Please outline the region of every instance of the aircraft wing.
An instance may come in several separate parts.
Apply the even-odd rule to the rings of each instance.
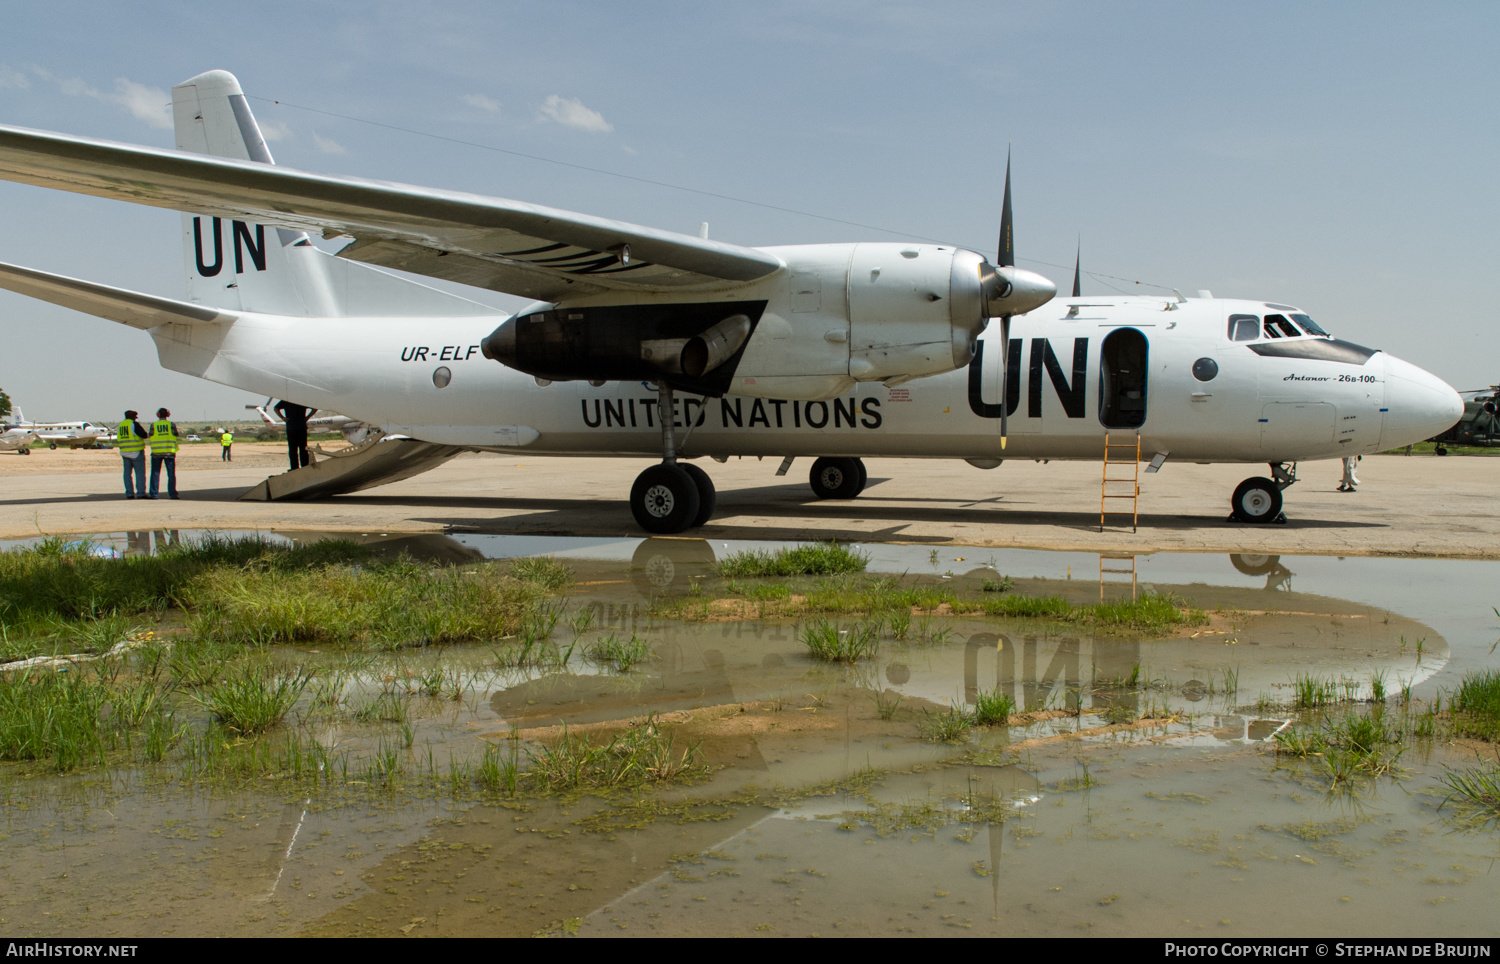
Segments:
[[[780,259],[759,250],[516,201],[365,179],[314,174],[279,166],[0,125],[0,179],[206,215],[355,238],[339,255],[351,259],[542,300],[614,289],[648,291],[751,281],[780,269]]]
[[[0,262],[0,287],[25,295],[145,330],[167,323],[183,324],[234,320],[238,315],[233,312],[117,288]]]

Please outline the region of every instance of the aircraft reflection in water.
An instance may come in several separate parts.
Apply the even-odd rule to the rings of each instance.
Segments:
[[[571,666],[568,672],[524,670],[491,696],[491,710],[508,721],[527,726],[610,720],[632,715],[776,698],[818,682],[807,674],[826,674],[822,684],[854,686],[946,706],[957,698],[971,706],[981,690],[1010,694],[1018,713],[1051,710],[1126,718],[1149,706],[1213,716],[1197,728],[1214,739],[1262,739],[1283,722],[1241,713],[1263,695],[1281,704],[1290,700],[1289,685],[1298,674],[1349,681],[1364,693],[1372,676],[1383,675],[1389,687],[1423,682],[1449,662],[1448,644],[1431,628],[1386,610],[1314,595],[1292,596],[1292,572],[1275,556],[1231,554],[1232,568],[1247,577],[1265,577],[1265,586],[1154,586],[1208,610],[1218,605],[1248,614],[1234,629],[1204,629],[1196,637],[1137,640],[1074,633],[1061,626],[1010,620],[1019,630],[998,633],[992,620],[959,616],[929,617],[928,630],[950,629],[952,643],[885,642],[877,661],[844,668],[809,662],[795,620],[673,621],[650,616],[651,603],[713,573],[716,551],[708,541],[652,538],[638,544],[629,563],[561,557],[574,566],[599,567],[606,576],[627,567],[629,580],[603,579],[580,604],[595,610],[594,626],[607,632],[648,634],[657,658],[630,674],[639,684],[627,692],[601,694],[595,667]],[[485,555],[445,534],[349,535],[382,555],[405,555],[434,564],[482,562]],[[1128,587],[1079,579],[1038,581],[1016,591],[1063,595],[1080,604],[1097,600],[1099,590],[1128,593]],[[177,529],[124,532],[123,555],[158,552],[192,537]],[[295,543],[316,542],[327,532],[279,533]],[[1403,645],[1402,638],[1426,640],[1420,657]],[[965,575],[977,579],[995,574],[986,567]]]
[[[1192,604],[1212,608],[1215,600],[1248,614],[1269,608],[1284,611],[1250,615],[1232,630],[1205,629],[1195,637],[1136,641],[1087,635],[1019,621],[1020,631],[995,632],[992,620],[933,616],[929,626],[952,629],[955,642],[933,645],[886,642],[877,662],[844,669],[808,663],[794,621],[672,622],[649,617],[647,604],[713,571],[713,545],[701,540],[647,539],[635,550],[630,568],[636,597],[596,599],[597,626],[624,634],[649,630],[660,661],[648,665],[641,690],[626,699],[662,712],[727,702],[773,699],[791,687],[807,686],[809,667],[859,687],[947,705],[957,697],[971,706],[982,689],[1009,693],[1019,713],[1050,709],[1131,719],[1149,704],[1213,717],[1197,725],[1212,740],[1264,739],[1284,722],[1241,713],[1264,695],[1279,703],[1290,701],[1289,686],[1298,673],[1355,682],[1362,693],[1372,676],[1383,675],[1389,685],[1420,683],[1447,665],[1448,646],[1432,629],[1381,609],[1310,595],[1290,599],[1292,574],[1276,556],[1231,556],[1236,571],[1266,580],[1264,587],[1156,587],[1158,591],[1189,594]],[[616,700],[600,700],[596,682],[558,674],[494,694],[491,707],[500,716],[525,725],[618,718],[623,707]],[[1093,581],[1039,582],[1034,591],[1088,601],[1096,599]],[[1420,658],[1402,646],[1401,637],[1428,640]],[[1272,608],[1262,598],[1272,590],[1278,595]],[[994,575],[988,568],[970,576]]]

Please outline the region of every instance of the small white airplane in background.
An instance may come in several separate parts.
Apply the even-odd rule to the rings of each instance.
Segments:
[[[27,428],[3,424],[0,428],[0,451],[14,451],[22,455],[30,455],[30,445],[35,444],[38,440],[36,433]]]
[[[34,422],[26,420],[22,411],[18,407],[15,412],[17,419],[13,427],[28,430],[36,435],[36,441],[54,450],[59,447],[76,448],[93,448],[112,440],[114,434],[110,428],[85,421],[71,421],[47,423]]]
[[[854,497],[865,485],[864,456],[959,458],[989,469],[1009,458],[1102,460],[1106,431],[1127,434],[1157,469],[1166,459],[1270,464],[1272,476],[1247,478],[1230,498],[1234,517],[1251,523],[1281,519],[1282,490],[1295,480],[1295,461],[1367,454],[1427,438],[1457,422],[1463,402],[1444,381],[1392,356],[1331,337],[1299,309],[1269,302],[1200,298],[1082,297],[1058,298],[1049,280],[1015,268],[1007,172],[998,259],[949,245],[862,243],[751,248],[513,201],[276,167],[235,77],[211,70],[173,88],[176,152],[0,126],[0,179],[181,210],[188,300],[167,299],[16,266],[0,265],[0,286],[150,332],[164,367],[309,406],[349,413],[390,433],[445,446],[554,455],[662,457],[637,478],[629,499],[636,521],[649,532],[675,533],[709,521],[716,497],[708,474],[683,458],[758,455],[814,456],[811,483],[820,497]],[[384,272],[382,266],[542,300],[513,316]],[[334,256],[315,248],[307,232],[354,239]]]

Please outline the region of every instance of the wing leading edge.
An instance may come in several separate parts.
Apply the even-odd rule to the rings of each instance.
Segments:
[[[610,290],[654,291],[750,282],[781,268],[778,258],[759,250],[511,200],[363,179],[315,174],[268,164],[145,147],[0,125],[0,179],[199,214],[320,232],[326,237],[349,235],[355,239],[339,255],[355,260],[547,301]]]

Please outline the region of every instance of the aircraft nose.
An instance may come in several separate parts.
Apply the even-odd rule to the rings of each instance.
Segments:
[[[1430,438],[1447,430],[1457,423],[1464,413],[1463,401],[1456,391],[1440,378],[1403,360],[1387,355],[1385,367],[1386,377],[1386,410],[1380,444],[1383,450],[1404,446]]]

